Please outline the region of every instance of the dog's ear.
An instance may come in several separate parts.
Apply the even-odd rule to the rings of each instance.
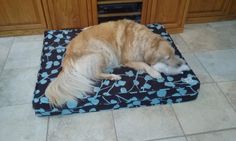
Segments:
[[[159,40],[161,39],[154,41],[153,43],[150,48],[151,49],[145,50],[144,58],[145,62],[151,65],[155,64],[163,59],[168,59],[173,53],[174,52],[173,49],[167,41],[163,40]]]
[[[159,55],[160,56],[165,59],[167,59],[173,55],[174,54],[174,50],[168,42],[164,40],[163,40],[159,42],[159,44],[157,52]]]
[[[146,49],[144,55],[144,60],[147,64],[152,65],[159,61],[161,58],[161,56],[158,52],[159,44],[160,40],[159,39],[155,39],[150,46],[150,48]]]
[[[154,58],[155,55],[153,51],[153,49],[148,49],[150,50],[145,50],[144,57],[145,64],[146,63],[150,65],[153,64],[155,57]]]

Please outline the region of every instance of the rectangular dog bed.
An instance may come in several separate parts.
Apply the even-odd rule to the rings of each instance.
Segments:
[[[73,101],[69,101],[62,107],[56,107],[50,106],[49,101],[44,94],[46,88],[51,81],[58,75],[61,70],[61,63],[66,51],[66,45],[82,30],[78,29],[68,29],[64,30],[50,30],[45,32],[45,35],[41,59],[41,67],[38,73],[38,77],[34,93],[33,103],[33,107],[37,116],[45,116],[62,114],[63,115],[75,113],[80,113],[93,112],[103,110],[112,109],[139,107],[143,105],[148,106],[152,105],[178,103],[196,99],[198,95],[198,90],[200,86],[200,82],[192,70],[184,71],[183,74],[175,75],[168,75],[162,74],[162,79],[155,79],[145,73],[138,72],[130,68],[122,67],[107,71],[123,76],[122,79],[118,81],[102,80],[95,85],[94,90],[94,95],[83,100],[78,99]],[[176,54],[183,58],[181,54],[176,47],[173,41],[162,25],[156,24],[150,24],[146,26],[155,33],[161,35],[165,39],[170,42],[175,51]]]

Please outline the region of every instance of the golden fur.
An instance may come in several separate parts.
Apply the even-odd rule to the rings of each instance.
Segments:
[[[134,22],[129,20],[120,20],[120,21],[104,23],[87,28],[71,41],[67,48],[66,54],[62,64],[62,70],[58,76],[47,88],[45,94],[53,105],[61,106],[69,100],[72,100],[76,98],[80,98],[82,99],[87,97],[87,93],[92,93],[93,80],[102,79],[118,80],[122,78],[118,75],[105,73],[105,69],[111,67],[117,67],[121,65],[144,71],[155,78],[161,77],[160,73],[149,66],[159,62],[163,62],[171,66],[177,66],[181,64],[181,59],[179,59],[174,54],[174,50],[167,41],[163,40],[159,35],[155,34],[143,25]]]

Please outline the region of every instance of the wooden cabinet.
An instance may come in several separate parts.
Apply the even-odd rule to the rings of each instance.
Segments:
[[[0,35],[12,35],[10,34],[19,35],[23,34],[26,32],[31,34],[41,32],[46,29],[46,22],[44,17],[43,8],[41,1],[42,0],[0,0],[0,6],[1,4],[0,13]]]
[[[234,0],[190,0],[189,8],[186,21],[188,22],[186,23],[193,23],[206,22],[223,20],[227,19],[231,19],[236,17],[236,1]]]
[[[143,23],[147,24],[150,23],[159,23],[164,24],[168,31],[173,33],[174,32],[182,32],[183,30],[185,19],[186,14],[188,9],[189,0],[143,0],[142,22]]]
[[[121,5],[125,3],[133,3],[135,2],[141,4],[140,8],[138,12],[127,13],[130,14],[137,14],[140,21],[140,12],[141,14],[141,24],[158,23],[164,24],[167,29],[170,33],[179,32],[183,31],[185,20],[189,23],[195,23],[213,21],[225,19],[236,19],[236,0],[0,0],[0,36],[32,34],[43,33],[43,31],[53,29],[76,28],[82,28],[88,26],[94,25],[98,23],[98,4],[100,4],[100,10],[101,8],[101,4],[108,4],[121,3]],[[105,16],[109,18],[106,20],[111,20],[108,13],[106,15],[99,13],[100,18]],[[125,16],[125,10],[124,13],[115,13],[116,17],[119,14]],[[111,9],[105,9],[109,11]]]
[[[0,0],[0,6],[1,4],[0,13],[0,36],[15,35],[37,34],[42,33],[46,30],[51,29],[75,28],[80,28],[92,25],[97,24],[97,0]]]
[[[47,6],[48,10],[48,21],[53,29],[73,28],[80,28],[85,27],[91,25],[93,25],[97,23],[96,15],[95,10],[96,12],[96,0],[45,0],[44,3]]]
[[[30,34],[41,33],[45,30],[55,29],[74,28],[82,28],[87,26],[94,25],[98,23],[97,0],[0,0],[0,4],[2,7],[0,10],[0,35],[17,35]],[[152,23],[160,23],[165,25],[167,29],[171,32],[181,32],[183,29],[184,19],[188,4],[190,0],[128,0],[114,0],[113,3],[141,2],[143,6],[141,14],[143,24]],[[107,3],[109,0],[103,0]]]
[[[236,0],[231,0],[229,4],[229,8],[228,15],[232,17],[232,18],[236,18]]]

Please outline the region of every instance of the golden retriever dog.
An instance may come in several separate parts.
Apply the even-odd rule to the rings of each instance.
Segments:
[[[120,21],[115,21],[104,23],[87,28],[80,33],[68,44],[66,53],[62,63],[62,69],[57,78],[50,83],[45,92],[46,97],[47,97],[52,105],[61,106],[70,100],[78,98],[81,99],[88,97],[87,93],[93,93],[93,85],[96,80],[102,79],[117,80],[121,79],[121,76],[104,72],[106,68],[111,68],[118,67],[121,65],[132,68],[138,71],[144,71],[154,78],[160,78],[162,74],[150,66],[160,62],[164,63],[169,66],[176,67],[180,66],[183,62],[183,60],[176,56],[174,50],[169,43],[143,25],[134,22],[129,20],[118,20]]]

